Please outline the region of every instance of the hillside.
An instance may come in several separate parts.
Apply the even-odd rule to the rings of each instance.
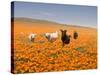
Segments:
[[[33,19],[27,18],[14,18],[14,32],[19,32],[17,33],[22,32],[28,33],[31,32],[39,33],[52,32],[59,31],[61,29],[65,29],[69,31],[69,32],[72,31],[70,32],[74,31],[78,31],[85,30],[83,31],[91,30],[91,29],[96,31],[96,29],[87,27],[83,27],[74,25],[66,25],[68,24],[64,25],[66,24],[61,24],[54,22],[46,20]]]

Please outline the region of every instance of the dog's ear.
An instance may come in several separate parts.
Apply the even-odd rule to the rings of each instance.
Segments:
[[[64,32],[67,32],[67,30],[64,30]]]
[[[61,32],[64,32],[62,31],[64,30],[60,29]]]

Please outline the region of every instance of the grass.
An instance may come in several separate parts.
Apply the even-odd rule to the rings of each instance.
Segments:
[[[20,58],[16,58],[15,61],[18,61],[27,62],[31,60],[28,58],[18,57]]]
[[[49,57],[57,59],[56,58],[58,57],[56,53],[53,53],[52,55],[51,53]]]
[[[85,50],[86,52],[85,47],[78,47],[74,49],[80,52],[85,52]]]

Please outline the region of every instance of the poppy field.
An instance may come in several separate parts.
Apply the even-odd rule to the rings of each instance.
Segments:
[[[59,30],[61,27],[59,26],[55,28],[55,27],[50,28],[48,24],[47,28],[48,27],[52,31],[50,31],[46,28],[39,30],[41,29],[37,29],[40,28],[42,27],[37,27],[37,28],[33,26],[36,30],[32,29],[32,25],[30,28],[29,26],[29,31],[26,25],[26,28],[23,24],[23,27],[20,27],[20,26],[23,23],[19,22],[14,24],[16,28],[15,27],[14,36],[14,49],[12,49],[14,53],[13,58],[14,56],[14,63],[13,61],[14,66],[13,71],[15,73],[27,73],[44,72],[62,71],[75,70],[79,70],[96,69],[97,67],[97,30],[92,28],[78,27],[63,26],[62,25],[62,29],[66,29],[71,36],[71,40],[69,44],[62,47],[61,34],[61,32]],[[44,33],[48,31],[49,32],[56,30],[59,32],[59,36],[55,41],[51,41],[51,42],[46,39],[43,34]],[[34,42],[30,41],[28,38],[28,33],[31,31],[36,33],[39,34],[35,37]],[[78,38],[76,39],[73,38],[73,32],[75,29],[78,33]],[[23,34],[19,32],[23,31]],[[23,28],[22,30],[18,28]],[[17,24],[21,24],[19,25]]]

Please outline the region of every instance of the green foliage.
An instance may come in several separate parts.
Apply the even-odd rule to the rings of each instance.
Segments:
[[[50,54],[50,57],[55,58],[57,58],[58,57],[56,53],[52,53],[54,54]]]

